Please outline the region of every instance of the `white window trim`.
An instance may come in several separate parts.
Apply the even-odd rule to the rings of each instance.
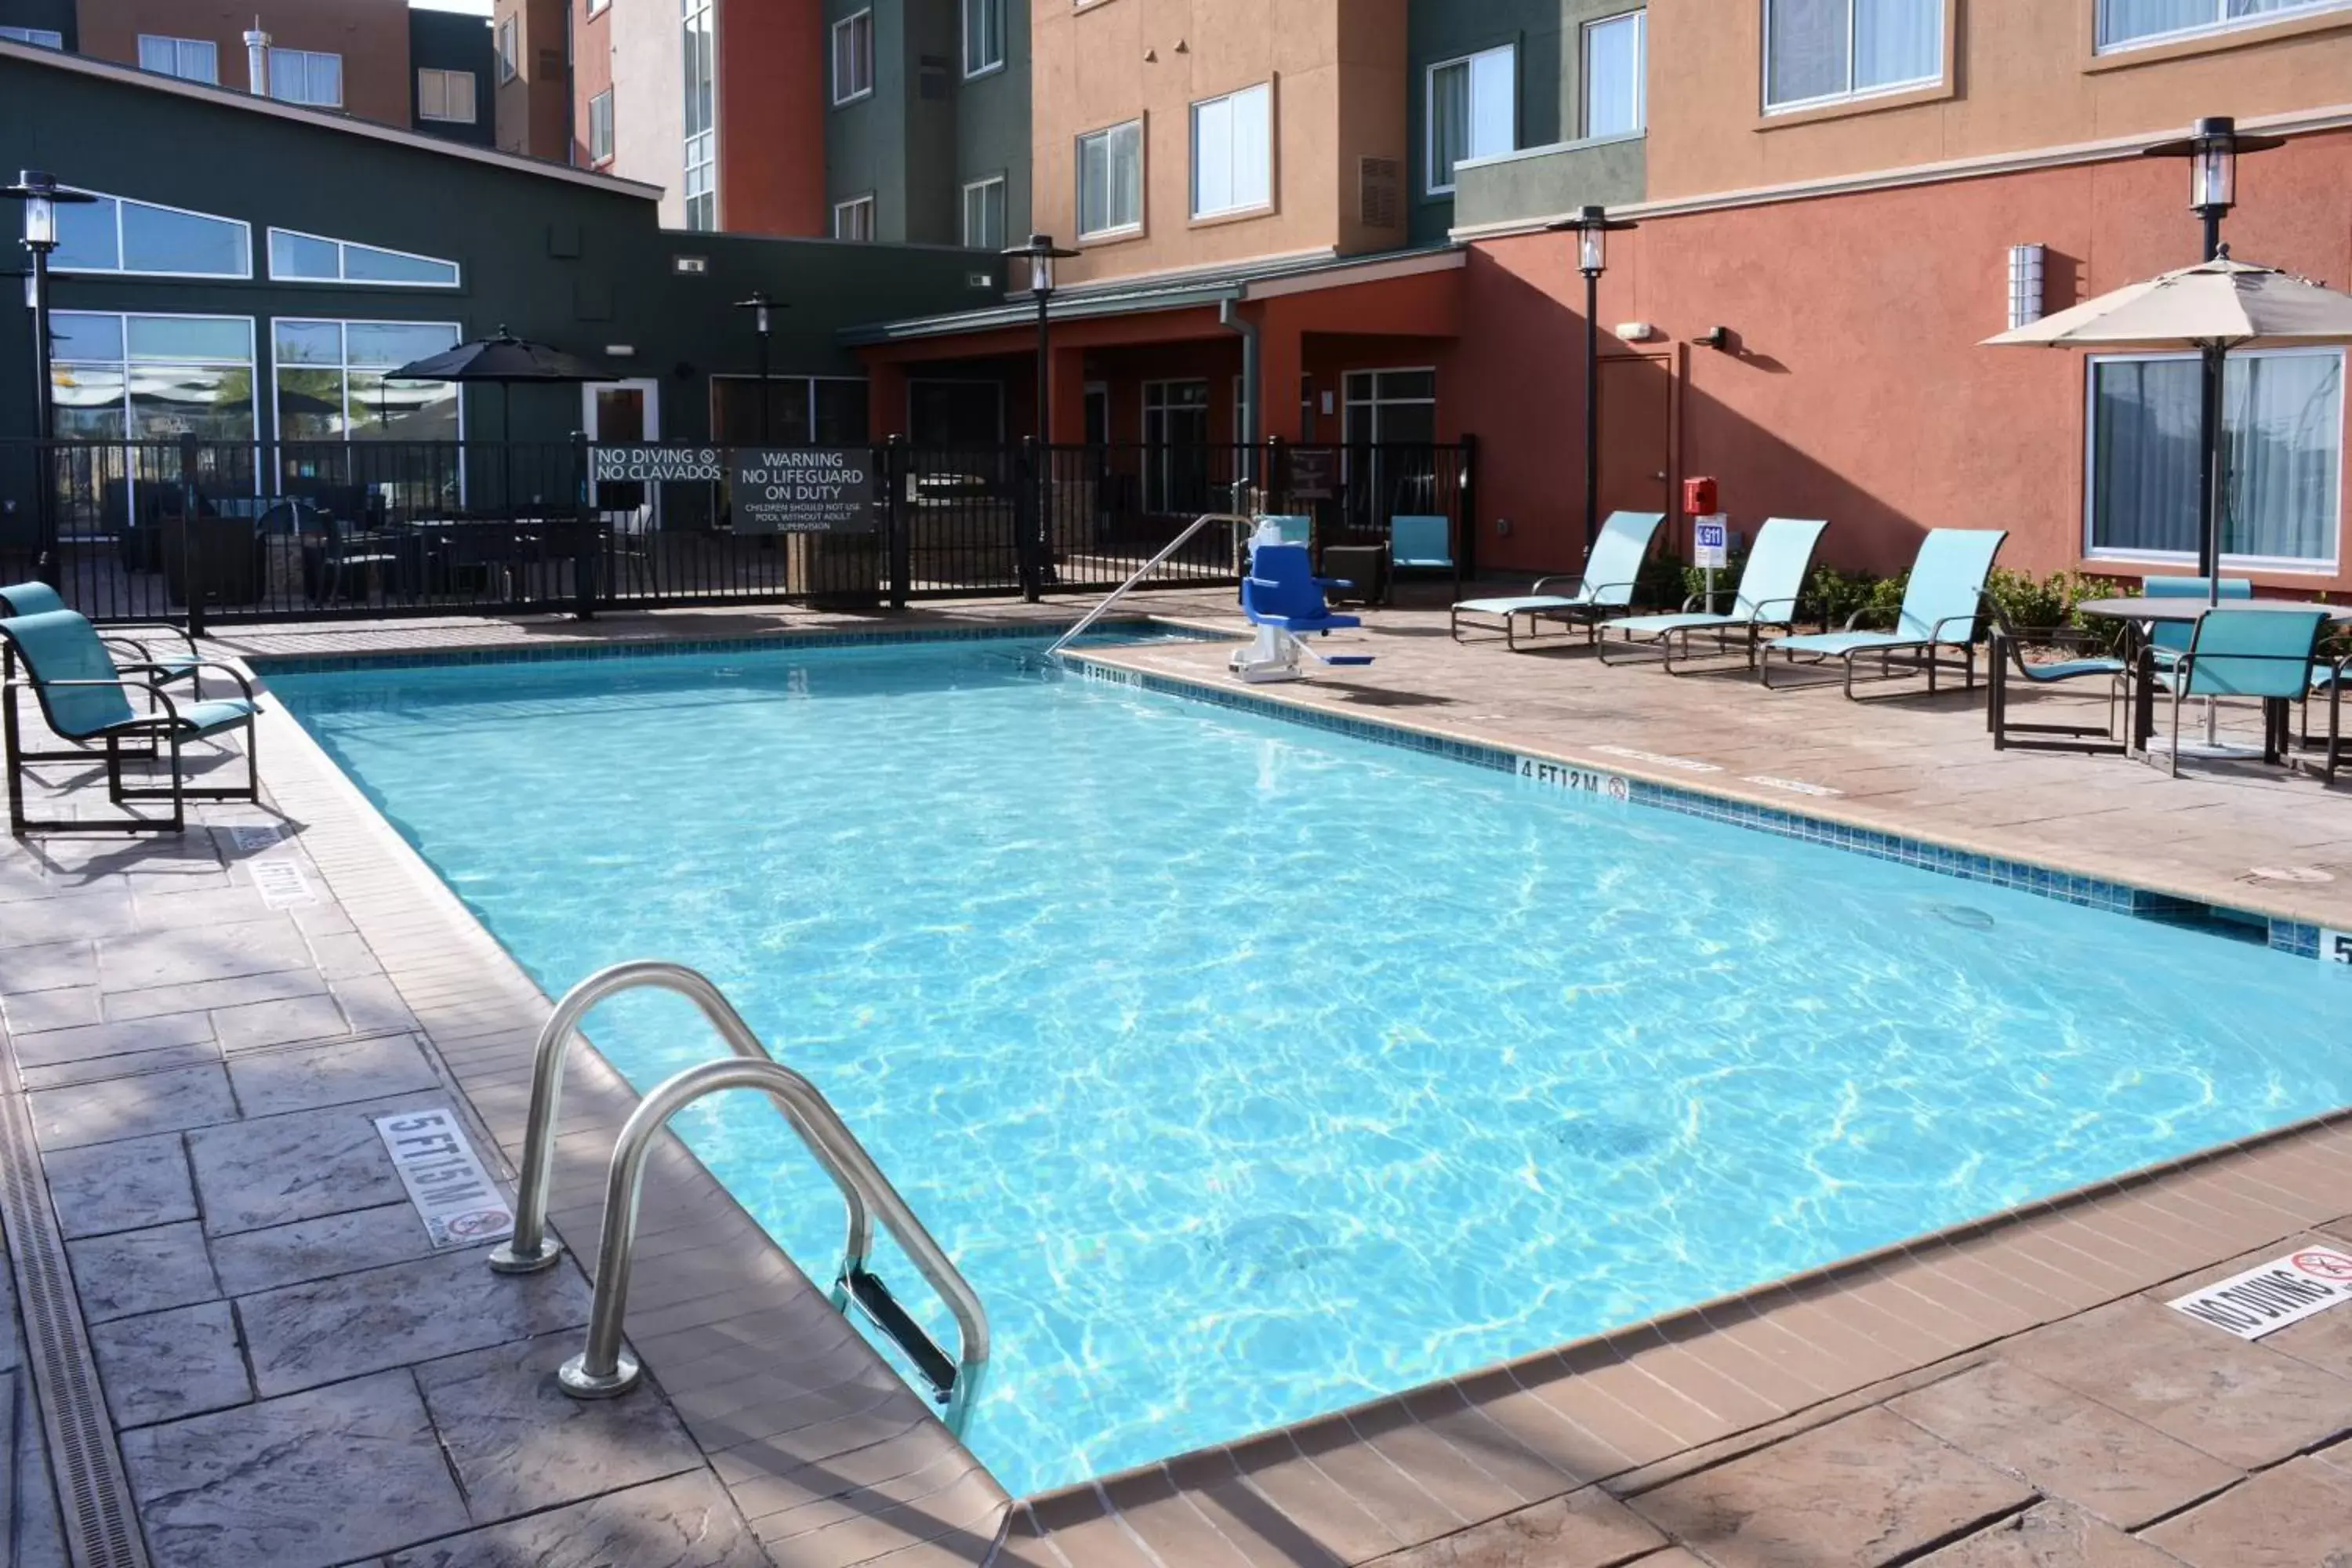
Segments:
[[[585,16],[592,19],[601,15],[611,6],[612,0],[586,0]]]
[[[133,268],[119,265],[110,268],[77,268],[50,262],[51,272],[92,277],[137,277],[218,280],[252,280],[255,277],[255,250],[251,224],[222,215],[182,208],[141,198],[131,198],[106,192],[76,187],[88,194],[117,202],[117,261],[123,254],[121,204],[126,203],[212,221],[231,224],[244,231],[247,262],[242,273],[164,271]],[[171,312],[133,311],[141,315],[160,315]]]
[[[273,100],[303,107],[344,108],[345,63],[343,55],[335,51],[308,50],[273,45],[269,47],[270,95]],[[278,81],[278,68],[280,56],[300,56],[305,63],[305,77],[307,85],[309,61],[320,58],[331,58],[336,61],[336,96],[331,102],[310,99],[290,99],[280,96],[277,90]]]
[[[1004,216],[1009,226],[1009,182],[1006,174],[996,174],[963,183],[961,188],[961,201],[960,215],[961,225],[960,238],[968,249],[974,245],[970,230],[971,197],[972,193],[992,185],[1004,189],[1007,200]]]
[[[150,73],[167,75],[174,79],[190,80],[219,86],[219,47],[215,40],[182,36],[139,33],[135,46],[143,56],[146,43],[152,41],[173,45],[174,61],[176,66],[181,45],[200,45],[212,48],[214,53],[214,75],[209,79],[183,76],[178,70]],[[147,69],[142,63],[141,69]]]
[[[874,94],[877,60],[873,10],[870,6],[835,21],[829,36],[832,47],[829,63],[831,104],[837,108],[870,98]],[[854,28],[863,19],[866,27],[866,82],[864,87],[845,95],[842,90],[841,42],[844,33]]]
[[[1435,131],[1434,79],[1438,71],[1458,65],[1466,67],[1480,57],[1507,50],[1512,57],[1514,83],[1513,99],[1513,148],[1506,151],[1517,151],[1518,120],[1517,43],[1513,40],[1430,64],[1424,70],[1424,144],[1425,194],[1432,196],[1453,195],[1457,189],[1456,183],[1437,184]],[[1469,157],[1457,161],[1457,170],[1462,163],[1475,162],[1483,155],[1473,153]]]
[[[961,0],[959,19],[963,29],[960,45],[963,80],[972,80],[996,74],[1007,68],[1010,50],[1004,0]],[[973,68],[970,55],[970,9],[975,4],[992,5],[997,9],[999,57],[994,62]]]
[[[829,237],[845,243],[871,243],[876,239],[878,229],[878,205],[876,193],[871,191],[834,203],[832,210],[833,221]],[[841,234],[841,219],[843,213],[861,207],[868,209],[867,234],[863,239],[852,239]]]
[[[1278,125],[1273,79],[1268,79],[1194,101],[1188,107],[1187,133],[1190,145],[1189,212],[1194,220],[1223,219],[1239,216],[1274,212],[1277,206]],[[1230,100],[1244,94],[1262,89],[1265,92],[1267,131],[1265,184],[1267,195],[1264,201],[1213,209],[1202,208],[1200,196],[1199,114],[1202,108]]]
[[[52,363],[112,365],[180,363],[211,366],[236,366],[258,370],[253,333],[257,318],[231,313],[130,309],[89,310],[68,307],[55,310],[51,314],[112,317],[122,323],[123,354],[105,359],[77,358],[71,355],[52,355]],[[199,321],[231,321],[243,322],[247,331],[248,349],[244,359],[184,356],[173,360],[133,360],[129,356],[127,321],[131,318]]]
[[[617,153],[617,135],[614,121],[614,89],[609,86],[590,98],[587,123],[590,167],[600,167],[614,161]],[[596,150],[594,132],[597,104],[601,100],[604,105],[604,126],[607,146],[600,154]]]
[[[2148,34],[2113,43],[2095,43],[2095,36],[2104,5],[2097,3],[2094,16],[2095,53],[2104,56],[2243,31],[2338,10],[2352,9],[2352,0],[2305,0],[2305,4],[2284,9],[2235,17],[2222,16],[2214,21],[2159,33]]]
[[[1141,235],[1146,231],[1149,215],[1149,165],[1148,137],[1145,116],[1139,116],[1079,133],[1074,142],[1074,175],[1076,184],[1075,215],[1078,226],[1078,238],[1082,243],[1115,239]],[[1084,176],[1083,150],[1087,142],[1098,137],[1107,138],[1132,124],[1136,129],[1138,173],[1138,217],[1135,222],[1095,230],[1084,229]]]
[[[418,119],[437,123],[475,124],[479,122],[478,105],[478,90],[475,72],[450,68],[417,67]],[[465,78],[467,87],[465,95],[467,113],[463,116],[426,113],[423,108],[423,79],[428,75],[442,78],[443,103],[446,106],[451,79]]]
[[[2083,510],[2081,540],[2084,560],[2167,566],[2197,563],[2197,552],[2097,548],[2093,544],[2096,516],[2095,367],[2103,363],[2170,362],[2195,363],[2199,356],[2191,352],[2092,354],[2085,358],[2083,414]],[[2334,550],[2326,559],[2227,554],[2220,556],[2220,567],[2281,574],[2334,576],[2342,558],[2346,510],[2340,493],[2347,464],[2345,437],[2339,425],[2339,499]],[[2349,352],[2341,346],[2236,351],[2232,357],[2310,357],[2330,355],[2346,362]],[[2352,406],[2352,394],[2342,394],[2347,406]]]
[[[1579,36],[1580,118],[1582,140],[1598,140],[1591,124],[1592,103],[1590,40],[1592,29],[1632,17],[1635,19],[1639,68],[1633,87],[1637,126],[1631,132],[1608,132],[1607,140],[1628,140],[1647,135],[1647,36],[1646,5],[1589,19],[1582,24]]]
[[[270,237],[280,234],[337,247],[339,273],[348,269],[342,251],[352,246],[412,260],[457,268],[459,277],[450,283],[412,281],[297,277],[278,279],[272,268],[268,275],[272,281],[338,287],[457,290],[463,287],[464,265],[456,259],[404,251],[390,247],[349,240],[270,226],[266,234]],[[330,318],[295,317],[288,320],[322,320]]]
[[[63,50],[63,34],[57,30],[12,26],[0,26],[0,37],[26,44],[32,47]]]
[[[1772,0],[1763,0],[1762,28],[1759,37],[1759,92],[1765,116],[1771,117],[1843,103],[1864,101],[1940,85],[1948,78],[1954,42],[1948,22],[1951,12],[1947,7],[1939,23],[1938,67],[1935,74],[1863,89],[1849,89],[1804,99],[1776,102],[1771,100],[1770,26]],[[1853,25],[1853,7],[1859,0],[1844,0],[1849,11],[1847,75],[1850,82],[1853,75],[1855,28]]]
[[[331,324],[344,330],[352,325],[414,327],[441,327],[448,329],[458,342],[465,342],[462,323],[453,321],[400,321],[378,319],[298,316],[269,318],[271,347],[268,362],[271,416],[270,434],[259,439],[284,443],[280,421],[278,372],[283,369],[327,369],[310,361],[281,364],[277,353],[277,331],[281,323],[313,325]],[[341,356],[334,368],[345,378],[343,419],[347,427],[341,438],[345,444],[355,444],[350,433],[349,379],[352,370],[348,354],[348,330],[341,332]],[[459,441],[465,440],[466,401],[461,384],[455,401]],[[328,437],[296,438],[294,446],[326,445]],[[464,477],[460,464],[461,497]],[[261,370],[257,363],[253,367],[257,375]],[[276,493],[283,494],[281,466],[281,486]]]
[[[497,83],[501,86],[515,79],[520,74],[520,32],[518,19],[511,15],[500,21],[494,35],[493,50],[497,71]]]

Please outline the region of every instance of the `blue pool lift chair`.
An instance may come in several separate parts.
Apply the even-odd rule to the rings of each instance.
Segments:
[[[1641,567],[1664,513],[1621,510],[1611,513],[1593,543],[1581,575],[1544,577],[1535,583],[1528,595],[1466,600],[1453,605],[1450,626],[1455,642],[1494,640],[1492,623],[1497,621],[1507,647],[1516,651],[1523,642],[1537,642],[1537,623],[1548,619],[1585,626],[1591,639],[1597,641],[1597,623],[1632,606]],[[1548,592],[1555,584],[1569,585],[1566,593]],[[1465,637],[1465,629],[1486,631],[1484,637]],[[1517,629],[1522,618],[1529,628],[1523,638]]]
[[[11,833],[20,837],[32,834],[91,835],[184,831],[187,800],[257,801],[257,758],[253,721],[259,706],[243,674],[224,665],[204,666],[234,680],[243,696],[228,700],[176,700],[159,683],[160,668],[137,663],[121,664],[89,623],[71,610],[61,609],[0,619],[0,634],[19,672],[0,684],[0,744],[5,746]],[[170,800],[169,820],[126,815],[112,818],[36,820],[26,815],[26,768],[37,759],[23,751],[19,699],[24,691],[32,694],[49,730],[68,741],[102,746],[110,799],[118,806],[138,800]],[[191,786],[186,778],[184,744],[241,729],[245,731],[247,775],[244,786]],[[169,769],[168,786],[132,786],[122,776],[126,740],[146,742]],[[75,752],[72,760],[92,760],[88,752]]]
[[[1771,518],[1763,522],[1727,609],[1718,610],[1713,602],[1701,606],[1701,595],[1686,599],[1681,613],[1618,618],[1602,622],[1596,629],[1596,653],[1608,664],[1612,636],[1627,651],[1620,653],[1618,662],[1630,662],[1633,658],[1659,658],[1668,674],[1675,673],[1676,645],[1685,664],[1692,658],[1691,640],[1696,635],[1711,637],[1715,656],[1744,648],[1748,668],[1754,669],[1761,633],[1769,628],[1793,630],[1818,542],[1828,525],[1825,521]]]
[[[1985,585],[2006,531],[1938,528],[1930,531],[1920,546],[1891,630],[1865,629],[1859,625],[1867,609],[1854,612],[1842,631],[1780,637],[1767,645],[1758,674],[1769,689],[1773,652],[1793,664],[1799,658],[1816,665],[1836,659],[1843,664],[1844,695],[1853,699],[1856,660],[1874,656],[1880,666],[1880,679],[1926,673],[1928,691],[1936,691],[1939,671],[1959,669],[1967,687],[1974,688],[1975,644]],[[1957,651],[1958,659],[1945,658],[1946,649]]]
[[[2158,664],[2152,675],[2158,688],[2171,693],[2172,730],[2169,773],[2178,777],[2181,710],[2184,699],[2240,697],[2261,699],[2264,709],[2264,761],[2275,763],[2284,758],[2289,729],[2289,703],[2307,694],[2313,677],[2315,650],[2330,615],[2325,607],[2278,612],[2223,607],[2208,608],[2191,627],[2188,647],[2169,665]],[[2327,752],[2332,760],[2338,740],[2332,721]]]
[[[1372,663],[1370,655],[1319,655],[1304,639],[1361,626],[1360,617],[1332,613],[1325,597],[1325,589],[1352,585],[1340,580],[1318,578],[1313,572],[1307,545],[1284,542],[1272,529],[1263,529],[1251,546],[1251,567],[1243,585],[1243,610],[1257,634],[1250,647],[1234,654],[1228,667],[1245,682],[1256,684],[1305,679],[1304,660],[1336,667],[1363,667]]]
[[[99,636],[110,649],[134,655],[138,663],[153,672],[152,685],[188,680],[193,695],[201,697],[201,660],[192,635],[183,626],[170,622],[111,623]],[[0,617],[14,617],[64,610],[68,607],[53,587],[37,580],[0,586]],[[26,753],[26,762],[88,761],[94,753],[78,749]],[[15,679],[16,657],[13,647],[0,647],[0,681]],[[166,637],[178,639],[184,651],[156,652],[150,645]],[[124,756],[153,756],[152,745],[124,749]]]

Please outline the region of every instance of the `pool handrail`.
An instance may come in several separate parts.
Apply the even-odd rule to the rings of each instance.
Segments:
[[[737,1088],[761,1089],[781,1106],[818,1159],[845,1186],[865,1192],[892,1236],[954,1314],[960,1335],[959,1360],[944,1379],[926,1369],[923,1374],[945,1409],[941,1421],[961,1440],[983,1381],[990,1352],[989,1323],[976,1294],[814,1084],[791,1068],[763,1057],[715,1059],[676,1074],[646,1094],[619,1131],[608,1171],[597,1268],[587,1339],[583,1352],[562,1365],[557,1378],[565,1394],[583,1399],[609,1398],[626,1393],[640,1381],[643,1367],[623,1349],[624,1328],[644,1166],[654,1140],[677,1112],[709,1095]],[[864,1267],[863,1255],[845,1259],[833,1292],[836,1310],[851,1298],[920,1366],[926,1358],[944,1366],[946,1358]]]
[[[1205,513],[1197,517],[1171,542],[1051,645],[1045,655],[1049,658],[1060,657],[1066,647],[1090,628],[1155,568],[1168,560],[1204,526],[1217,521],[1248,527],[1251,518],[1235,513]]]

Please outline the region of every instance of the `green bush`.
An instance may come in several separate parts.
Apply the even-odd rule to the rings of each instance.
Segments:
[[[1867,572],[1848,573],[1828,565],[1817,565],[1808,584],[1808,606],[1816,610],[1832,628],[1842,627],[1850,616],[1871,605],[1880,580]]]

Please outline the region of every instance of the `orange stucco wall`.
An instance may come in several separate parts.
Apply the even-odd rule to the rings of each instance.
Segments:
[[[2189,42],[2096,55],[2092,47],[2094,0],[1953,0],[1948,14],[1948,82],[1932,91],[1857,100],[1831,110],[1767,118],[1762,113],[1761,5],[1756,0],[1656,0],[1649,8],[1652,115],[1646,146],[1649,197],[1666,199],[2172,130],[2205,114],[2257,117],[2352,101],[2352,11],[2337,11],[2242,28]]]
[[[502,151],[559,161],[568,160],[570,149],[569,120],[572,105],[567,34],[569,16],[566,0],[497,0],[493,15],[493,48],[509,16],[516,24],[516,75],[495,84],[496,145]]]
[[[1599,304],[1605,353],[1612,323],[1652,321],[1674,342],[1663,347],[1676,369],[1674,476],[1716,474],[1735,522],[1748,529],[1772,513],[1830,519],[1823,560],[1886,571],[1908,562],[1923,530],[1940,525],[2008,528],[2003,564],[2040,572],[2083,564],[2085,360],[2074,352],[1978,347],[2005,325],[2006,250],[2013,243],[2050,247],[2050,310],[2198,258],[2200,239],[2179,163],[2127,160],[1653,220],[1614,240]],[[1582,294],[1566,236],[1538,235],[1478,245],[1465,277],[1454,416],[1482,437],[1480,562],[1536,570],[1572,565],[1580,554]],[[2242,163],[2242,205],[2225,231],[2235,254],[2340,284],[2352,274],[2352,132],[2308,136]],[[2352,574],[2275,579],[2300,591],[2352,589]],[[1735,353],[1688,345],[1715,324],[1737,333]]]
[[[1085,5],[1042,4],[1033,7],[1034,222],[1068,243],[1076,237],[1076,142],[1079,134],[1144,116],[1144,229],[1135,237],[1082,244],[1086,254],[1065,266],[1068,282],[1325,249],[1353,251],[1398,244],[1402,230],[1364,230],[1356,205],[1357,159],[1365,155],[1402,158],[1405,149],[1405,0],[1093,0]],[[1195,101],[1266,81],[1274,82],[1274,201],[1266,212],[1197,221],[1191,216],[1190,109]]]
[[[824,143],[827,31],[819,0],[716,0],[719,205],[720,226],[729,230],[783,236],[819,236],[829,232],[830,213],[825,199]]]

